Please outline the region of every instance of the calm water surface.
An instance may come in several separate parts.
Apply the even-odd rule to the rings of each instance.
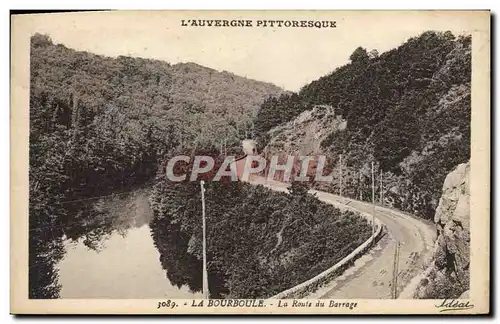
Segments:
[[[197,298],[202,298],[200,293],[191,293],[187,286],[178,287],[171,284],[160,262],[160,254],[153,242],[149,225],[153,213],[149,207],[148,191],[139,191],[130,197],[118,201],[104,202],[105,207],[112,211],[113,225],[113,231],[99,242],[99,246],[95,250],[85,246],[83,238],[74,243],[69,240],[65,242],[66,255],[58,264],[59,274],[60,294],[61,298]]]

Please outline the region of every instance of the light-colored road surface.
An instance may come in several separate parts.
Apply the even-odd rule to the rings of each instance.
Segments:
[[[407,294],[408,288],[402,296],[400,294],[414,276],[422,272],[427,264],[435,237],[435,228],[431,225],[398,211],[377,206],[375,210],[375,215],[386,227],[385,235],[379,240],[376,246],[363,256],[356,260],[355,264],[341,275],[325,285],[306,298],[351,298],[378,299],[391,298],[394,261],[394,253],[397,240],[401,243],[398,264],[399,273],[397,286],[398,296],[403,298],[412,298]],[[371,214],[373,210],[372,204],[344,198],[331,194],[319,191],[311,190],[322,201],[335,205],[340,208],[346,208]],[[279,191],[287,191],[287,185],[276,181],[267,181],[263,178],[254,178],[251,182],[255,184],[261,184],[271,189]]]

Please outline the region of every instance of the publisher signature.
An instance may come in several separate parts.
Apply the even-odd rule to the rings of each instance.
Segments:
[[[435,305],[436,308],[441,308],[438,312],[443,312],[457,310],[461,310],[470,309],[474,307],[474,305],[470,303],[470,301],[465,302],[454,299],[444,299],[442,303],[439,305]]]

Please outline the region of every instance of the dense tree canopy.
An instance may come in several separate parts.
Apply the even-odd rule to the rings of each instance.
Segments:
[[[90,248],[109,230],[89,199],[122,191],[154,179],[159,159],[172,150],[186,146],[222,145],[233,146],[246,136],[251,128],[251,120],[261,102],[270,95],[279,95],[284,91],[273,85],[240,77],[227,72],[220,72],[191,63],[171,65],[162,61],[121,56],[113,58],[72,50],[60,44],[53,44],[49,36],[37,34],[31,38],[30,75],[30,215],[30,298],[57,298],[58,289],[54,265],[62,258],[61,236],[76,240],[83,237]]]
[[[307,187],[300,183],[293,183],[289,194],[272,191],[261,186],[254,186],[246,183],[226,181],[209,182],[205,184],[209,288],[212,298],[262,298],[269,297],[309,279],[330,267],[351,252],[371,235],[371,229],[366,220],[350,212],[343,212],[307,193]],[[166,182],[164,167],[160,169],[151,199],[151,205],[155,213],[151,226],[152,236],[160,253],[163,267],[167,270],[167,277],[178,286],[187,285],[194,291],[201,290],[202,250],[201,190],[199,182]],[[195,153],[216,156],[220,155],[214,150]],[[173,238],[180,243],[169,244]]]
[[[346,182],[346,191],[357,197],[359,192],[366,190],[365,198],[369,197],[369,185],[357,180],[359,172],[369,178],[369,165],[372,160],[385,174],[388,199],[392,194],[395,206],[431,219],[440,196],[440,191],[445,177],[456,165],[467,161],[470,156],[470,114],[471,42],[470,36],[455,37],[452,33],[427,31],[417,37],[411,38],[398,47],[381,54],[359,47],[355,49],[350,57],[351,63],[339,67],[332,72],[304,86],[297,95],[288,94],[279,99],[270,99],[263,104],[256,117],[256,123],[260,128],[259,136],[265,144],[269,139],[268,130],[291,120],[297,115],[296,111],[309,109],[315,105],[331,105],[340,116],[346,120],[348,127],[344,130],[335,129],[332,122],[331,134],[322,142],[324,152],[330,154],[330,160],[335,160],[338,154],[344,154],[344,164],[348,165],[352,178]],[[298,105],[289,104],[286,98],[293,98]]]

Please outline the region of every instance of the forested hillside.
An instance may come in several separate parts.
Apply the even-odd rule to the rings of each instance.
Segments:
[[[172,65],[162,61],[121,56],[113,58],[72,50],[60,44],[55,45],[48,36],[37,34],[31,38],[30,129],[30,212],[29,216],[30,234],[30,298],[58,297],[57,274],[53,267],[62,256],[61,236],[77,239],[83,236],[87,245],[92,246],[106,231],[92,203],[94,197],[120,192],[154,179],[159,159],[172,149],[187,146],[219,145],[226,139],[227,147],[238,144],[251,129],[251,120],[262,101],[269,96],[283,93],[281,89],[273,85],[240,77],[227,72],[218,72],[192,63]]]
[[[354,198],[371,199],[371,162],[375,162],[377,182],[377,200],[380,194],[379,169],[383,174],[385,203],[429,219],[434,215],[446,174],[459,164],[468,161],[470,154],[470,91],[471,69],[471,36],[456,37],[449,32],[437,32],[429,31],[408,40],[399,47],[378,55],[376,50],[369,51],[360,47],[353,52],[348,63],[302,88],[298,94],[284,94],[278,99],[272,98],[265,101],[257,114],[256,123],[260,140],[264,147],[270,140],[270,133],[274,136],[273,144],[289,140],[297,146],[308,136],[301,134],[279,138],[279,132],[268,133],[272,128],[293,120],[303,111],[310,110],[316,105],[332,105],[336,115],[345,121],[344,127],[338,128],[338,121],[332,121],[332,126],[325,126],[324,132],[329,130],[330,134],[321,141],[321,153],[328,155],[329,169],[338,169],[339,155],[343,155],[344,194]],[[338,192],[338,180],[326,190]],[[293,124],[296,129],[306,129],[297,124]],[[281,143],[282,147],[290,147],[289,143]]]
[[[228,150],[255,129],[261,145],[277,148],[306,145],[328,156],[328,169],[337,169],[339,153],[343,156],[344,194],[354,198],[371,199],[371,161],[383,174],[385,203],[429,219],[434,215],[446,173],[470,158],[470,36],[455,37],[450,33],[426,32],[383,54],[359,47],[352,54],[349,63],[304,87],[297,93],[286,93],[275,86],[202,67],[192,63],[171,65],[163,61],[125,57],[111,58],[73,50],[53,43],[48,36],[36,35],[31,40],[30,129],[30,227],[29,280],[30,298],[52,298],[58,296],[56,263],[63,257],[62,238],[82,239],[89,248],[110,230],[93,198],[133,189],[157,177],[151,199],[154,215],[151,232],[169,279],[177,285],[188,284],[194,290],[199,290],[201,284],[200,233],[200,183],[170,183],[165,181],[164,168],[157,166],[174,153],[190,155],[210,147],[210,155],[222,156],[221,144],[226,140]],[[207,183],[207,205],[210,289],[214,297],[267,297],[306,280],[332,265],[368,237],[371,230],[363,219],[321,203],[294,183],[290,196],[240,183]],[[323,189],[336,192],[339,186],[335,183]]]
[[[293,183],[289,194],[273,191],[262,186],[255,186],[247,183],[227,181],[211,182],[211,174],[202,175],[206,181],[205,188],[207,236],[207,250],[209,289],[212,298],[264,298],[272,296],[307,280],[328,269],[350,253],[371,235],[371,228],[365,219],[351,212],[343,211],[321,201],[307,192],[308,188],[302,183]],[[202,284],[202,221],[201,190],[199,182],[167,182],[163,166],[159,171],[151,199],[151,205],[155,216],[151,224],[151,234],[160,254],[160,259],[170,281],[180,287],[187,284],[193,291],[200,291]],[[208,155],[216,158],[216,166],[222,163],[221,153],[213,148],[195,151],[197,155]],[[190,173],[192,165],[174,170],[174,174]]]

